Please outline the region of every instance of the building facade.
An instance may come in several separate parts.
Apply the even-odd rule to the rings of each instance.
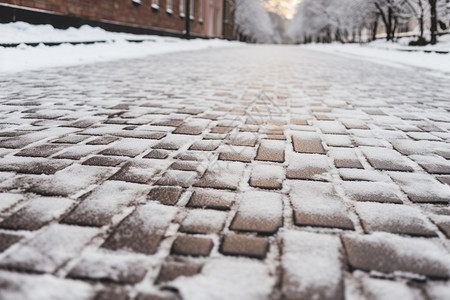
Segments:
[[[220,37],[231,38],[233,30],[227,29],[233,22],[233,16],[227,6],[228,0],[190,0],[190,13],[186,12],[186,0],[61,0],[0,0],[0,22],[23,21],[34,23],[48,23],[60,28],[85,24],[102,27],[108,30],[133,32],[138,33],[151,33],[167,35],[182,36],[185,31],[186,16],[190,18],[190,31],[193,36],[206,37]]]

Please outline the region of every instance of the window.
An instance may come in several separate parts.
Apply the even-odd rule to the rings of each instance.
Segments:
[[[170,14],[174,13],[173,12],[173,0],[166,0],[166,12]]]
[[[203,21],[204,12],[203,9],[203,0],[199,0],[199,16],[198,20],[201,24]]]
[[[179,3],[180,18],[181,17],[185,17],[185,2],[184,0],[180,0]]]
[[[151,5],[152,8],[158,10],[159,8],[159,0],[152,0]]]
[[[195,10],[195,2],[196,2],[195,0],[191,0],[190,3],[190,19],[193,20],[194,20]]]

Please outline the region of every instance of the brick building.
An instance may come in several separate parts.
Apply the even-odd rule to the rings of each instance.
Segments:
[[[65,28],[71,26],[79,26],[85,24],[102,27],[112,31],[126,31],[126,32],[182,36],[185,30],[186,6],[186,0],[54,0],[0,0],[0,22],[24,21],[36,24],[51,24],[58,28]],[[234,31],[232,27],[233,21],[232,10],[226,6],[230,0],[190,0],[190,30],[193,36],[206,37],[221,37],[232,38]]]

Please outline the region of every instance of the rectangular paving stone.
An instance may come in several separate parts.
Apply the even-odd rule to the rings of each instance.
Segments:
[[[207,140],[201,140],[195,142],[190,146],[189,150],[190,150],[211,151],[216,150],[219,146],[221,143],[221,141]]]
[[[145,261],[140,257],[127,256],[105,253],[89,253],[84,255],[78,263],[70,270],[69,277],[80,279],[99,280],[105,280],[125,284],[135,284],[141,281],[147,272],[148,268]]]
[[[417,155],[413,155],[409,157],[417,162],[417,163],[425,169],[428,173],[435,174],[450,174],[450,162],[446,159],[440,156],[435,156]]]
[[[355,207],[360,218],[361,218],[362,224],[366,232],[373,232],[380,231],[418,236],[437,236],[434,228],[429,220],[416,208],[404,205],[392,204],[385,204],[370,202],[366,202],[362,203],[356,203]]]
[[[326,153],[321,142],[320,136],[316,133],[310,132],[304,132],[296,131],[292,133],[292,140],[294,151],[304,153],[309,153],[324,154]]]
[[[126,159],[121,158],[117,157],[99,156],[92,156],[83,162],[82,165],[97,166],[113,167],[117,166],[126,161]]]
[[[410,161],[394,150],[386,148],[378,147],[365,147],[361,150],[371,165],[376,169],[382,170],[401,171],[413,171],[413,169]]]
[[[175,216],[176,212],[175,208],[154,203],[152,203],[138,207],[134,212],[125,219],[116,227],[114,231],[105,242],[102,247],[113,250],[124,250],[146,254],[154,254],[156,251],[161,240],[164,235],[167,228]]]
[[[210,166],[205,173],[194,185],[198,187],[210,188],[225,189],[236,190],[239,184],[245,165],[239,162],[217,161],[215,164]]]
[[[241,234],[228,234],[224,236],[220,249],[220,252],[226,255],[239,256],[245,256],[253,258],[263,259],[266,257],[269,246],[268,240],[267,238]]]
[[[69,160],[61,160],[40,158],[22,157],[9,157],[5,158],[0,158],[0,171],[9,171],[28,174],[44,174],[48,175],[56,173],[56,172],[65,168],[72,164],[73,162]]]
[[[329,134],[347,134],[347,131],[345,127],[338,121],[318,121],[314,124],[317,125],[319,127],[322,132],[322,133]]]
[[[333,158],[334,159],[334,163],[337,168],[354,168],[363,169],[363,167],[361,163],[354,150],[349,148],[334,148],[328,151],[329,156]]]
[[[192,185],[197,179],[197,173],[192,171],[169,170],[167,170],[159,180],[155,183],[156,185],[179,186],[186,188]]]
[[[200,189],[196,189],[193,193],[187,205],[188,207],[199,208],[206,208],[222,210],[229,210],[234,202],[236,196],[234,193],[216,190]]]
[[[221,160],[236,161],[247,162],[251,162],[255,157],[256,150],[252,147],[236,146],[227,145],[224,145],[220,147],[219,152],[220,150],[219,159]]]
[[[253,167],[250,178],[249,183],[251,186],[256,187],[270,189],[282,189],[282,183],[285,177],[285,171],[283,167],[277,165],[265,164],[258,164]]]
[[[413,202],[434,203],[450,203],[450,186],[442,184],[433,177],[427,174],[408,173],[400,172],[393,172],[389,174],[395,182],[397,182],[403,190]]]
[[[205,119],[191,119],[176,128],[172,133],[179,134],[198,135],[202,133],[207,127],[210,121]]]
[[[110,136],[103,136],[99,137],[86,143],[88,145],[107,145],[113,142],[118,140],[119,139],[118,137]]]
[[[267,161],[278,162],[282,163],[285,159],[285,149],[286,145],[283,141],[269,140],[262,140],[257,152],[256,160]]]
[[[43,145],[42,145],[31,147],[26,148],[22,150],[15,154],[15,156],[40,157],[47,157],[58,152],[59,151],[65,148],[65,147],[61,145],[49,144],[45,144]]]
[[[171,250],[171,254],[178,255],[184,255],[197,257],[200,256],[208,256],[213,246],[213,243],[211,239],[207,238],[192,236],[178,236],[173,243]]]
[[[392,273],[398,271],[403,272],[407,272],[439,278],[448,278],[450,275],[450,256],[446,250],[436,241],[429,239],[402,237],[394,234],[378,232],[368,235],[361,235],[355,234],[343,236],[343,242],[347,252],[349,264],[354,268],[370,271],[376,271],[386,273]]]
[[[282,222],[283,204],[281,195],[277,193],[267,192],[252,191],[244,193],[239,203],[239,207],[230,227],[231,230],[247,232],[256,232],[266,234],[272,234],[277,232],[278,228],[282,226]]]
[[[3,228],[17,230],[36,230],[53,220],[58,218],[64,214],[74,203],[72,200],[65,198],[38,197],[38,198],[33,199],[20,209],[0,223],[0,227]]]
[[[187,135],[182,135],[178,134],[180,135],[173,135],[167,136],[160,141],[160,142],[151,148],[155,149],[176,150],[180,149],[180,148],[192,143],[192,137]]]
[[[200,273],[202,266],[201,264],[192,263],[184,262],[170,262],[164,264],[161,269],[155,282],[157,284],[172,281],[181,276],[190,277]]]
[[[74,165],[57,172],[52,176],[43,178],[32,185],[29,189],[29,191],[42,195],[59,196],[72,196],[94,184],[101,182],[113,174],[114,169],[105,167],[99,167],[80,165]]]
[[[219,233],[222,229],[224,225],[227,216],[226,212],[214,210],[197,209],[195,210],[189,210],[188,214],[181,224],[180,229],[181,232],[196,234]]]
[[[232,134],[229,139],[230,144],[234,146],[246,146],[253,147],[255,146],[258,139],[258,135],[256,133],[250,132],[241,132],[233,134]]]
[[[124,164],[119,171],[109,178],[109,180],[114,180],[138,183],[144,184],[150,182],[155,174],[158,170],[153,168],[154,165],[148,161],[144,160],[134,160]]]
[[[309,181],[289,181],[289,186],[291,187],[290,198],[294,211],[294,224],[300,226],[311,226],[328,227],[346,229],[350,230],[354,228],[353,224],[348,216],[344,204],[337,194],[332,184],[328,183]]]
[[[137,139],[127,138],[117,141],[108,148],[100,152],[100,154],[107,155],[122,156],[135,157],[148,149],[156,143],[152,141]]]
[[[281,257],[282,273],[282,289],[283,299],[312,299],[335,300],[344,299],[344,291],[341,253],[342,246],[338,236],[289,230],[283,234],[283,252]]]
[[[182,192],[183,192],[183,188],[174,186],[168,186],[166,187],[162,186],[160,187],[156,187],[151,190],[147,197],[148,201],[149,200],[159,201],[161,204],[168,205],[175,205],[178,201]]]
[[[118,181],[107,181],[95,189],[94,189],[92,193],[84,199],[70,213],[63,221],[69,224],[74,224],[86,226],[95,226],[100,227],[108,224],[115,215],[120,213],[124,208],[135,203],[138,197],[143,195],[146,190],[145,186]]]
[[[12,252],[8,252],[0,263],[1,266],[11,268],[30,271],[52,273],[69,260],[79,255],[81,251],[98,232],[98,230],[93,228],[64,225],[57,224],[53,224],[28,241]]]
[[[63,144],[76,144],[81,142],[87,139],[88,138],[87,136],[77,135],[68,135],[63,137],[62,137],[52,141],[52,143]]]
[[[349,181],[343,183],[343,189],[345,193],[350,199],[358,201],[388,202],[401,204],[402,202],[398,195],[401,193],[398,187],[394,183],[378,182]]]
[[[165,159],[169,156],[170,152],[171,151],[168,151],[156,149],[151,151],[142,158],[155,159]]]
[[[324,181],[328,180],[329,176],[328,172],[331,169],[328,162],[328,157],[324,155],[314,154],[304,154],[294,153],[290,155],[290,162],[287,169],[286,177],[290,179],[304,179]]]

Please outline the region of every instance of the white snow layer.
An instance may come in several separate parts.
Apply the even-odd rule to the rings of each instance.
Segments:
[[[188,300],[208,300],[213,299],[217,300],[234,299],[246,300],[259,299],[267,299],[271,291],[274,284],[274,277],[270,276],[267,268],[263,263],[247,259],[239,259],[225,258],[211,261],[205,264],[200,274],[192,277],[180,277],[170,284],[178,289],[183,299]]]
[[[217,39],[213,40],[204,40],[200,39],[186,40],[176,38],[108,32],[99,28],[94,28],[86,25],[79,28],[69,28],[65,30],[56,29],[49,25],[33,25],[21,22],[0,24],[0,43],[17,43],[93,41],[106,40],[106,43],[87,45],[76,45],[66,44],[50,47],[42,44],[36,47],[27,46],[23,44],[16,48],[6,48],[0,47],[0,73],[8,72],[16,72],[61,66],[70,66],[123,59],[137,58],[149,55],[186,51],[243,45],[242,43],[226,41]],[[136,40],[142,39],[149,40],[142,43],[129,43],[127,39]]]

